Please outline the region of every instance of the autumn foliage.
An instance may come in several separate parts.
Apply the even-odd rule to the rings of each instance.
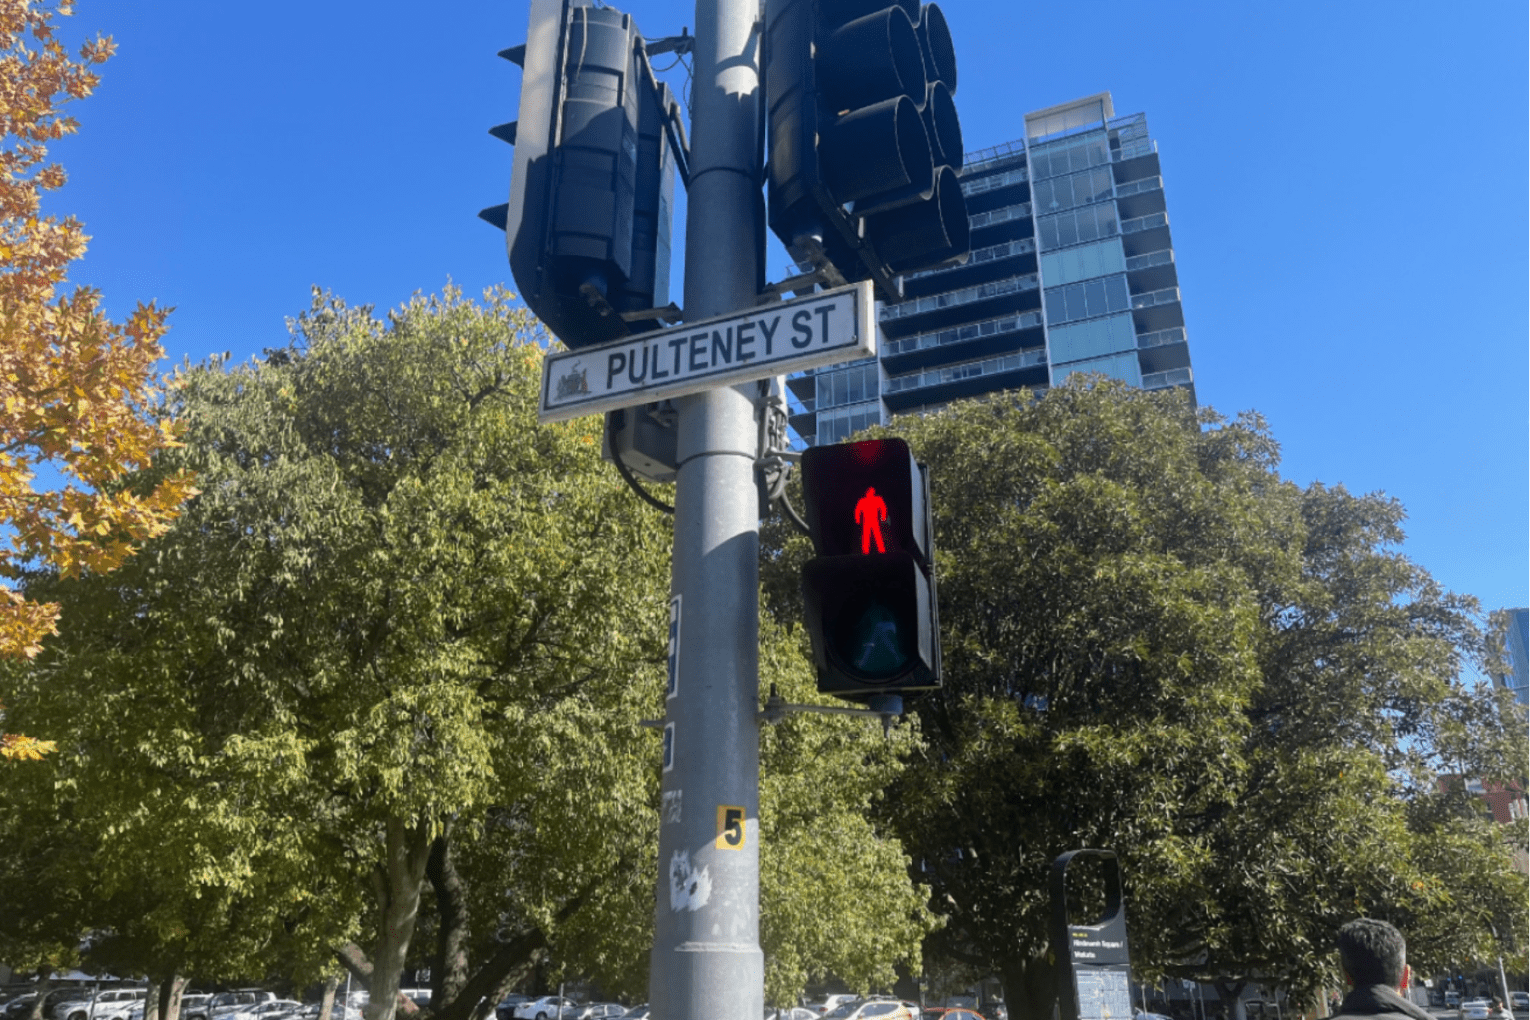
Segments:
[[[47,163],[47,143],[76,131],[76,121],[59,113],[60,105],[89,95],[99,80],[93,68],[108,59],[115,48],[108,37],[88,41],[73,59],[54,35],[53,14],[71,14],[68,1],[41,7],[30,0],[0,0],[0,535],[0,656],[31,657],[54,628],[57,606],[29,602],[12,586],[24,568],[47,566],[66,574],[110,570],[122,562],[137,541],[162,533],[192,488],[189,476],[177,475],[148,492],[133,492],[118,483],[125,471],[145,466],[155,453],[175,441],[172,426],[154,414],[158,391],[153,370],[161,356],[166,310],[140,304],[123,324],[112,323],[100,310],[98,292],[83,287],[61,294],[69,264],[84,255],[87,239],[79,220],[41,215],[41,193],[61,188],[67,176],[57,163]],[[0,758],[34,758],[51,748],[47,741],[0,733]]]

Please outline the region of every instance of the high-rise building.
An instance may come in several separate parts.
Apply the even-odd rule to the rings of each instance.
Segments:
[[[1023,139],[967,155],[961,178],[972,226],[972,257],[962,265],[905,275],[903,302],[881,306],[884,341],[878,357],[790,377],[791,427],[805,444],[839,442],[855,431],[898,414],[933,410],[951,401],[1022,387],[1041,392],[1077,371],[1096,372],[1145,388],[1194,387],[1156,142],[1150,137],[1144,114],[1115,117],[1109,92],[1027,114]]]
[[[1507,629],[1504,635],[1505,655],[1510,671],[1497,675],[1498,681],[1505,687],[1513,691],[1516,701],[1522,704],[1530,703],[1530,651],[1526,648],[1530,639],[1530,609],[1522,608],[1507,609]]]

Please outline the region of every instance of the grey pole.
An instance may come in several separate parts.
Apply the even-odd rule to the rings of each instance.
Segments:
[[[662,779],[655,941],[650,962],[650,1000],[655,1020],[758,1020],[763,1011],[763,959],[758,940],[758,503],[753,472],[757,449],[755,385],[709,391],[680,400],[672,594],[680,596],[677,683],[666,707],[666,739],[671,741],[671,762]],[[697,0],[684,296],[686,318],[694,320],[753,307],[763,252],[754,214],[760,193],[760,0]]]

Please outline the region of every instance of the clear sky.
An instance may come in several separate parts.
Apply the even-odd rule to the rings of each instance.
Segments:
[[[1527,604],[1527,133],[1527,8],[1517,0],[1209,2],[944,0],[960,67],[959,108],[968,151],[1021,137],[1024,112],[1110,90],[1118,115],[1144,111],[1159,147],[1199,400],[1224,412],[1261,411],[1282,444],[1287,477],[1394,495],[1409,511],[1407,553],[1450,589],[1479,596],[1487,608]],[[72,108],[82,132],[53,146],[71,181],[45,208],[81,217],[94,241],[73,279],[102,289],[108,312],[120,318],[140,299],[176,306],[166,347],[175,361],[229,350],[238,361],[286,341],[284,319],[306,309],[312,284],[381,310],[453,280],[471,294],[509,279],[502,235],[476,218],[477,209],[505,201],[512,150],[485,131],[516,116],[520,71],[493,54],[525,38],[528,0],[458,0],[454,4],[270,0],[251,5],[185,0],[80,0],[64,35],[112,34],[120,47],[94,96]],[[695,26],[693,2],[631,0],[624,6],[650,38]],[[771,278],[781,277],[784,258],[774,246]]]

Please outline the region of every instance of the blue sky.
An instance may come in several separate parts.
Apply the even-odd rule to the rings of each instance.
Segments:
[[[1144,112],[1158,141],[1199,399],[1225,413],[1261,411],[1282,444],[1287,477],[1394,495],[1409,509],[1407,553],[1451,589],[1479,596],[1487,608],[1527,604],[1527,195],[1526,4],[1513,2],[1017,2],[945,0],[961,70],[957,99],[968,151],[1020,137],[1023,113],[1108,89],[1118,114]],[[470,294],[509,280],[502,235],[475,218],[479,208],[505,201],[512,151],[485,131],[516,116],[520,71],[493,54],[525,37],[528,0],[463,0],[437,8],[394,0],[217,4],[184,0],[80,0],[64,34],[110,33],[120,46],[96,94],[73,108],[82,132],[53,147],[71,178],[46,209],[80,216],[94,241],[72,279],[101,288],[108,312],[120,318],[140,299],[176,306],[166,347],[174,361],[230,350],[237,361],[285,341],[284,319],[306,309],[311,284],[383,309],[453,280]],[[625,6],[650,38],[695,25],[694,3],[632,0]],[[773,248],[772,279],[782,275],[783,255]]]

